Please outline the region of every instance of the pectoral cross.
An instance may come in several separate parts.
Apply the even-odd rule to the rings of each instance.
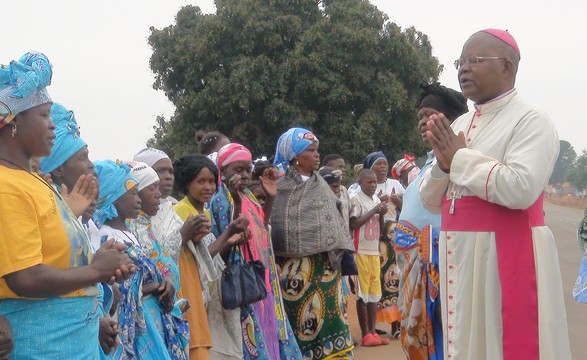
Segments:
[[[451,204],[449,210],[449,214],[454,214],[456,200],[461,198],[461,194],[459,192],[457,195],[456,187],[453,186],[453,190],[451,191],[449,197],[447,198],[451,200]]]

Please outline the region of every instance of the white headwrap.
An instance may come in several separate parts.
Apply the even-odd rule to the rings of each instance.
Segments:
[[[146,164],[151,167],[158,161],[162,159],[170,159],[168,155],[164,152],[160,150],[150,147],[146,147],[138,152],[133,159],[135,161],[142,162]]]
[[[131,174],[137,179],[138,183],[138,190],[140,191],[145,188],[159,181],[159,177],[155,170],[145,163],[143,162],[130,161],[126,163],[131,167]]]

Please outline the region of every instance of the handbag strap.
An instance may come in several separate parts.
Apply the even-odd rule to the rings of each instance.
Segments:
[[[245,247],[249,256],[250,262],[252,262],[254,261],[252,252],[250,248],[249,240],[247,238],[247,241],[245,243]]]
[[[239,262],[240,250],[238,246],[236,245],[235,245],[231,247],[231,248],[229,256],[228,261],[230,264],[236,264]]]

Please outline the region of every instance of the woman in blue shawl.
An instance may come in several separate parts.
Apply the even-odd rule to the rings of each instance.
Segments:
[[[278,180],[277,193],[271,217],[272,235],[275,253],[283,259],[281,263],[284,305],[304,359],[314,359],[353,358],[353,345],[346,312],[347,296],[342,280],[342,275],[356,274],[356,265],[354,261],[354,247],[348,229],[341,214],[339,201],[326,182],[317,172],[320,161],[318,150],[318,139],[308,129],[292,128],[280,137],[277,146],[274,165],[287,173]]]
[[[106,160],[95,163],[100,186],[100,205],[95,214],[96,223],[101,224],[100,233],[104,238],[112,237],[129,246],[129,255],[133,260],[137,270],[135,275],[120,285],[120,300],[118,306],[119,337],[122,348],[122,359],[187,359],[186,346],[189,340],[189,326],[180,316],[180,310],[174,309],[175,289],[168,268],[157,265],[132,232],[127,228],[127,219],[137,219],[141,210],[141,201],[138,195],[138,181],[130,172],[131,168],[127,164]]]

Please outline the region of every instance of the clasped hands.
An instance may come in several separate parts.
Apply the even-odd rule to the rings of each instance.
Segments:
[[[462,148],[466,148],[465,136],[462,130],[457,136],[450,126],[450,121],[441,113],[430,116],[430,120],[426,123],[427,129],[425,136],[432,148],[436,157],[438,165],[443,172],[449,173],[453,158],[457,151]]]

